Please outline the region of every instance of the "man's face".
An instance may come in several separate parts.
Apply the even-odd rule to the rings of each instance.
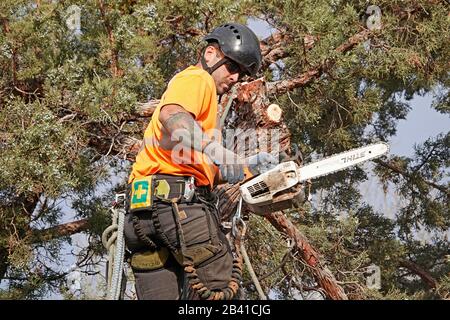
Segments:
[[[213,72],[211,76],[212,76],[215,82],[217,94],[221,95],[229,91],[234,84],[239,80],[241,70],[239,65],[233,61],[229,60],[228,62],[222,65]],[[205,59],[207,63],[210,67],[222,59],[224,55],[220,50],[212,46],[208,46],[205,52]]]

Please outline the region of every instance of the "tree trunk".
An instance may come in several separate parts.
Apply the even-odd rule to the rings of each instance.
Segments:
[[[328,298],[335,300],[347,300],[348,298],[341,286],[339,286],[334,276],[328,268],[322,264],[320,255],[314,247],[310,244],[308,240],[295,226],[282,212],[276,212],[266,215],[265,217],[277,230],[294,240],[294,247],[301,255],[302,260],[310,267],[313,274],[320,287],[323,288]]]

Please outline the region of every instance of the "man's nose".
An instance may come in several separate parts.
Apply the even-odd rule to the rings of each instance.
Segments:
[[[229,79],[234,83],[236,83],[238,81],[239,77],[239,73],[232,73],[234,74],[230,74]]]

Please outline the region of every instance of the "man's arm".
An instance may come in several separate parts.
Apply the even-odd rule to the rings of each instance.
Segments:
[[[162,107],[159,117],[161,123],[169,138],[175,138],[177,143],[182,143],[184,146],[206,154],[219,168],[221,173],[221,178],[231,183],[236,183],[244,179],[244,164],[248,163],[251,174],[258,174],[258,166],[267,163],[275,163],[276,159],[268,153],[261,153],[251,157],[253,160],[242,158],[233,152],[223,147],[220,143],[209,138],[202,130],[200,126],[195,120],[192,114],[188,112],[179,105],[170,104]],[[254,166],[254,171],[251,170]]]
[[[243,159],[231,151],[223,147],[220,143],[209,138],[202,130],[199,124],[195,121],[194,117],[181,106],[171,104],[162,107],[159,117],[159,119],[167,135],[165,138],[177,140],[175,142],[181,143],[186,147],[206,154],[219,168],[221,174],[219,180],[227,181],[231,183],[236,183],[244,179]]]
[[[202,152],[204,148],[210,141],[209,137],[203,132],[201,127],[195,120],[193,116],[181,106],[173,104],[169,104],[162,107],[159,117],[159,120],[168,135],[169,140],[172,137],[176,139],[176,142],[183,143],[184,146]]]

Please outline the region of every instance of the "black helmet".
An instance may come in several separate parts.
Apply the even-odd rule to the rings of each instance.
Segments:
[[[225,56],[241,65],[250,76],[255,76],[261,65],[262,58],[258,39],[251,29],[243,25],[236,23],[226,23],[216,28],[210,33],[204,37],[204,40],[210,42],[217,42]]]

